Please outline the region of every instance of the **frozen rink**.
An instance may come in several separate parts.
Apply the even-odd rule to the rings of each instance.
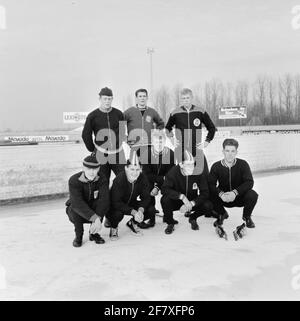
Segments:
[[[199,221],[200,231],[191,230],[186,218],[175,213],[180,222],[173,235],[165,235],[164,230],[165,226],[159,216],[155,229],[144,230],[144,236],[140,238],[133,236],[125,225],[127,218],[121,223],[118,242],[111,242],[108,237],[109,229],[104,229],[102,234],[107,241],[105,245],[97,245],[93,242],[88,241],[88,225],[85,226],[84,245],[80,248],[72,248],[72,241],[74,237],[73,228],[65,213],[64,200],[0,207],[0,300],[226,300],[300,300],[300,196],[299,191],[300,171],[284,171],[277,175],[263,174],[255,176],[255,189],[259,194],[259,200],[253,217],[257,227],[248,231],[247,236],[238,242],[234,241],[232,232],[236,225],[241,224],[241,209],[228,209],[230,217],[223,225],[229,235],[229,241],[218,238],[212,226],[214,219],[201,217]]]

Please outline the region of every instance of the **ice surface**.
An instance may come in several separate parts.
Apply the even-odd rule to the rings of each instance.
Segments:
[[[157,218],[157,224],[153,229],[145,230],[143,237],[139,238],[133,236],[125,225],[127,217],[121,222],[118,241],[110,241],[108,235],[110,229],[104,229],[102,235],[108,241],[103,245],[97,245],[93,242],[88,241],[88,226],[85,227],[84,243],[81,248],[72,248],[72,241],[74,237],[73,228],[65,213],[63,200],[2,207],[0,211],[0,300],[150,300],[244,300],[259,300],[264,299],[281,300],[300,300],[300,278],[296,275],[300,261],[300,197],[299,190],[300,172],[287,172],[280,175],[260,175],[255,177],[255,189],[259,194],[259,200],[253,217],[257,227],[248,231],[247,236],[238,242],[234,241],[232,232],[236,225],[241,224],[241,209],[229,209],[230,218],[223,225],[229,235],[229,242],[218,238],[212,226],[213,218],[199,218],[200,231],[192,231],[186,218],[176,212],[174,216],[180,220],[173,235],[165,235],[161,217]]]

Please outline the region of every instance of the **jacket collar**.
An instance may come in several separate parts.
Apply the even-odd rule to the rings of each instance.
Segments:
[[[195,107],[196,106],[192,104],[191,109],[190,107],[189,111],[192,111]],[[180,108],[185,111],[187,112],[188,110],[183,106],[180,107]]]
[[[156,157],[160,155],[164,155],[162,156],[166,155],[168,150],[166,146],[164,148],[162,151],[162,152],[159,153],[155,151],[153,145],[151,145],[151,149],[152,155],[154,155]]]
[[[221,162],[222,166],[229,168],[230,167],[226,164],[225,159],[222,159]],[[235,158],[233,163],[231,167],[235,166],[235,165],[237,161],[237,159]]]
[[[83,183],[87,183],[92,182],[90,181],[85,177],[84,172],[82,172],[78,179],[79,181]],[[100,177],[97,175],[95,179],[92,181],[94,182],[98,181]]]

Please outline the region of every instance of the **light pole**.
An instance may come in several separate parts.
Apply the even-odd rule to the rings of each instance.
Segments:
[[[149,54],[150,60],[150,99],[153,100],[153,65],[152,56],[154,52],[154,48],[153,47],[149,47],[148,49],[147,47],[147,54]]]

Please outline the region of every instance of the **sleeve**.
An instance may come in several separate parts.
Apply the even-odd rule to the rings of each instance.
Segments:
[[[175,124],[175,118],[174,114],[171,113],[168,120],[166,125],[165,128],[167,129],[166,133],[168,137],[172,137],[173,136],[173,132],[172,131]]]
[[[200,175],[199,190],[200,188],[200,195],[197,196],[193,201],[195,202],[195,206],[198,206],[204,203],[204,201],[208,199],[209,195],[209,191],[207,181],[207,179],[205,175]]]
[[[175,188],[175,183],[173,179],[172,174],[170,171],[166,176],[163,184],[161,190],[162,195],[164,195],[169,197],[172,199],[176,200],[180,199],[180,197],[181,193],[177,192],[174,188]]]
[[[96,208],[96,214],[102,218],[108,214],[110,207],[110,198],[109,185],[107,180],[105,179],[107,178],[103,178],[101,182],[101,184],[99,188],[99,197]]]
[[[130,215],[131,211],[133,208],[131,207],[126,203],[122,200],[122,187],[119,181],[115,177],[111,190],[111,199],[112,205],[114,209],[120,211],[126,215]]]
[[[157,111],[154,111],[154,117],[153,119],[156,125],[157,129],[162,130],[164,127],[164,123],[163,119],[160,116]]]
[[[95,213],[89,206],[86,201],[85,201],[83,196],[83,192],[80,185],[75,183],[71,178],[69,181],[69,185],[70,199],[72,210],[73,210],[79,215],[85,219],[90,221],[91,217],[96,214]]]
[[[215,126],[207,112],[204,112],[203,116],[202,117],[202,121],[204,124],[208,132],[205,140],[208,142],[212,141],[214,137],[216,130],[217,130]]]
[[[87,117],[82,133],[82,138],[85,145],[88,150],[88,151],[92,152],[96,149],[95,148],[93,140],[93,133],[92,122],[92,118],[90,114]]]
[[[215,196],[219,196],[220,193],[223,193],[219,187],[217,187],[218,180],[219,174],[218,176],[217,165],[216,163],[212,165],[210,172],[208,176],[208,183],[210,192]]]
[[[236,189],[238,195],[242,195],[253,188],[254,182],[251,170],[249,164],[246,162],[244,162],[242,169],[242,179],[243,183],[237,188]]]

